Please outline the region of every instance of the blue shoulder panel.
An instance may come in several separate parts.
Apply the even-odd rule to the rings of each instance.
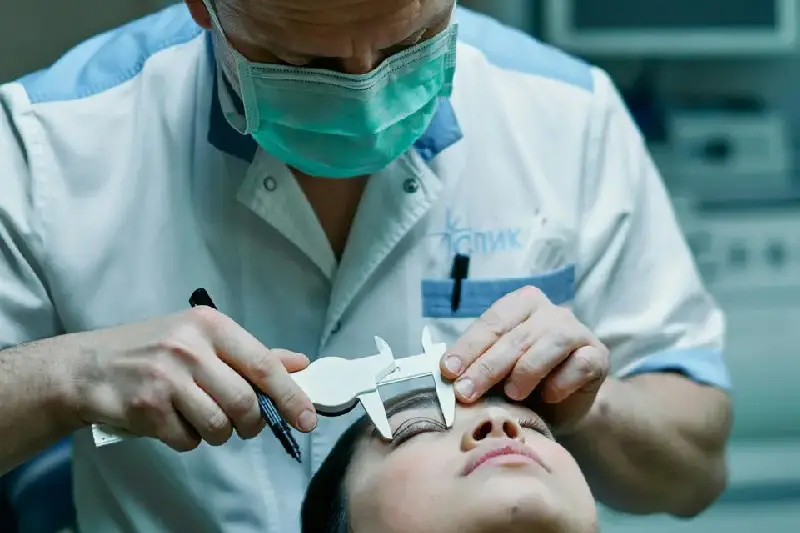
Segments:
[[[456,14],[456,19],[459,24],[459,39],[483,52],[489,61],[498,67],[553,79],[590,91],[594,91],[594,82],[590,66],[578,59],[539,41],[523,32],[507,26],[487,16],[459,7]]]
[[[732,389],[731,378],[722,353],[716,350],[705,348],[687,348],[667,351],[653,354],[644,358],[632,367],[625,370],[624,374],[616,377],[629,377],[641,374],[668,372],[677,372],[698,383],[728,391]]]
[[[187,42],[199,35],[201,30],[193,21],[185,5],[181,3],[92,38],[72,49],[49,68],[23,77],[19,81],[25,88],[32,103],[60,101],[79,99],[108,90],[133,78],[140,72],[147,59],[161,50]]]

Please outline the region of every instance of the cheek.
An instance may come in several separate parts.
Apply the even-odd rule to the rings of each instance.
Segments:
[[[430,530],[431,525],[438,522],[437,516],[442,508],[443,500],[455,497],[454,490],[453,476],[448,474],[445,466],[435,458],[441,456],[428,447],[420,447],[419,451],[411,449],[396,452],[383,462],[379,471],[370,476],[370,482],[360,487],[358,496],[353,499],[353,520],[355,527],[360,523],[372,525],[368,530],[390,533],[416,532]]]
[[[565,495],[570,495],[576,503],[594,504],[594,500],[585,477],[582,471],[573,457],[568,451],[558,444],[548,439],[543,439],[537,450],[553,472],[555,481]]]

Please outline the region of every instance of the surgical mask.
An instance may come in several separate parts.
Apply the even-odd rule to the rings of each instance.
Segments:
[[[234,63],[236,75],[235,83],[243,104],[246,122],[242,132],[251,135],[265,151],[304,173],[318,177],[341,178],[370,174],[381,170],[411,147],[427,130],[437,109],[439,98],[450,96],[455,69],[457,26],[453,24],[436,36],[386,59],[380,66],[366,74],[354,75],[319,69],[254,63],[246,59],[226,41],[216,14],[209,7],[215,28]]]

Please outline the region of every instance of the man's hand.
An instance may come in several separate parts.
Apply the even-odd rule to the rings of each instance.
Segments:
[[[251,382],[273,399],[279,412],[300,431],[311,431],[317,422],[312,403],[288,374],[302,369],[310,363],[305,356],[283,350],[269,350],[228,317],[208,307],[198,307],[169,317],[104,330],[72,335],[66,345],[77,354],[68,379],[69,403],[83,424],[106,423],[137,435],[156,438],[179,451],[193,450],[203,440],[213,445],[221,445],[230,439],[235,428],[241,438],[254,438],[265,426]]]
[[[450,379],[456,379],[456,389],[459,400],[466,403],[472,403],[504,379],[506,396],[517,401],[524,401],[536,390],[536,398],[543,403],[543,413],[556,428],[569,428],[582,419],[589,411],[600,388],[608,373],[609,363],[608,349],[567,309],[552,304],[541,291],[533,287],[525,287],[500,299],[477,320],[444,356],[441,364],[443,374]]]

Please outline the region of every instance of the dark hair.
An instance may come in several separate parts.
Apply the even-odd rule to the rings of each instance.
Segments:
[[[372,426],[368,416],[363,416],[347,429],[341,436],[312,479],[306,492],[301,511],[301,533],[350,533],[351,529],[349,519],[346,483],[347,473],[363,437]]]
[[[301,511],[301,533],[352,533],[348,510],[347,485],[347,474],[364,436],[374,429],[371,420],[365,415],[360,418],[343,433],[312,479],[306,492]],[[435,391],[428,389],[420,389],[400,395],[384,403],[389,417],[396,413],[435,401]],[[516,403],[506,399],[501,385],[494,388],[484,395],[484,399],[501,399],[505,402]]]
[[[306,492],[301,511],[301,533],[351,533],[351,527],[349,518],[346,482],[348,471],[364,436],[369,435],[374,428],[368,416],[364,415],[348,428],[341,436],[312,479]],[[418,389],[407,393],[399,395],[385,402],[388,417],[410,408],[435,402],[435,392],[430,389]]]

